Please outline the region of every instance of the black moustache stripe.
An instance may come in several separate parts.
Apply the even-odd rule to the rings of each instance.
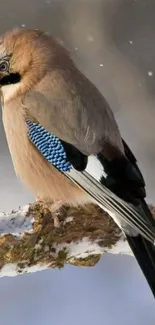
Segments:
[[[8,75],[1,78],[3,79],[0,79],[0,85],[3,86],[11,84],[15,84],[19,82],[21,79],[21,77],[19,73],[11,73]]]

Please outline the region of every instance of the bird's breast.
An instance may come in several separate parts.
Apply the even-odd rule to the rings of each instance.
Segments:
[[[3,106],[3,122],[7,140],[13,163],[15,171],[17,175],[24,184],[33,192],[35,196],[41,196],[39,197],[50,199],[54,201],[61,200],[66,203],[73,204],[82,204],[90,200],[83,191],[62,174],[51,164],[43,157],[35,146],[31,142],[28,137],[28,127],[25,121],[24,111],[20,103],[12,103],[12,105]]]
[[[3,123],[9,148],[13,162],[15,169],[18,175],[18,169],[19,171],[23,161],[24,160],[25,160],[29,157],[28,150],[28,143],[27,130],[26,125],[24,119],[24,111],[20,107],[18,102],[13,102],[12,105],[8,104],[9,105],[3,105],[2,109],[2,113]]]

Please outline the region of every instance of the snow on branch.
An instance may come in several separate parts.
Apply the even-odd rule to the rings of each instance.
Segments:
[[[22,273],[33,272],[49,268],[62,267],[66,264],[70,264],[83,267],[94,266],[100,259],[101,255],[105,252],[115,254],[125,254],[132,255],[126,240],[118,227],[109,216],[98,207],[92,204],[88,205],[83,208],[76,208],[64,206],[60,209],[58,217],[59,219],[59,226],[55,226],[52,214],[37,203],[28,205],[10,213],[0,213],[0,277],[5,276],[15,276]]]

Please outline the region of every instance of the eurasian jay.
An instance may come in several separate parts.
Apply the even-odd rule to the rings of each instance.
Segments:
[[[78,70],[66,49],[57,41],[50,36],[40,31],[18,28],[5,33],[0,39],[0,82],[2,111],[4,127],[15,171],[17,175],[21,180],[34,194],[38,200],[55,213],[62,204],[81,205],[91,202],[97,203],[103,210],[107,211],[123,231],[134,254],[146,278],[154,296],[155,296],[155,222],[145,201],[145,182],[132,152],[122,138],[113,113],[106,100],[96,87]]]

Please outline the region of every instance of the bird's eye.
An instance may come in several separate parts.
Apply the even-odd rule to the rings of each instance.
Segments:
[[[0,71],[4,72],[7,71],[8,71],[8,64],[5,60],[4,62],[1,62],[0,65]]]

